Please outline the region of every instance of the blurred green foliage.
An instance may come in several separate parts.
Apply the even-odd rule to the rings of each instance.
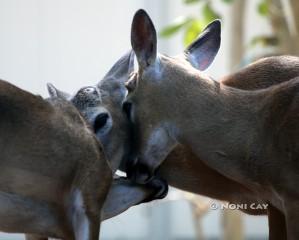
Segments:
[[[263,0],[260,2],[259,3],[257,7],[257,9],[260,15],[265,16],[267,16],[269,13],[269,5],[267,0]]]
[[[187,46],[196,39],[196,38],[202,31],[205,27],[207,25],[212,21],[216,19],[221,19],[221,14],[217,11],[215,9],[213,5],[215,2],[215,0],[183,0],[183,4],[189,5],[193,7],[195,6],[199,8],[199,14],[196,16],[187,15],[189,16],[181,16],[173,21],[171,24],[163,28],[160,32],[160,36],[166,38],[170,37],[179,32],[183,31],[183,42],[185,46]],[[257,7],[257,12],[262,16],[267,17],[269,12],[268,0],[259,0]],[[262,42],[264,43],[266,42],[263,36],[259,36],[259,37],[253,40],[252,45],[258,44]],[[230,4],[237,0],[217,0],[223,2],[227,4]],[[268,38],[270,36],[264,36]]]

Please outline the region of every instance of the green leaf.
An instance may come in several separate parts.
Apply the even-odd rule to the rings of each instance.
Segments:
[[[221,18],[219,14],[215,12],[213,8],[211,6],[210,2],[207,2],[203,7],[202,12],[203,10],[203,14],[204,20],[206,24],[209,23],[214,20],[217,19]]]
[[[250,45],[253,47],[257,45],[264,46],[262,47],[269,46],[277,46],[279,43],[277,36],[271,35],[260,35],[262,36],[257,36],[255,37],[251,40]]]
[[[235,0],[222,0],[223,2],[227,3],[231,3]]]
[[[263,16],[267,16],[269,12],[269,6],[267,0],[263,0],[258,4],[257,9],[259,14]]]
[[[191,44],[198,36],[201,32],[203,30],[204,26],[203,22],[198,20],[193,20],[188,26],[186,29],[184,36],[184,45],[187,46]]]
[[[200,2],[202,0],[184,0],[184,3],[187,4],[191,4]]]
[[[163,37],[169,37],[175,34],[176,33],[185,26],[192,21],[192,18],[188,17],[179,17],[170,25],[163,28],[159,33],[160,36]]]

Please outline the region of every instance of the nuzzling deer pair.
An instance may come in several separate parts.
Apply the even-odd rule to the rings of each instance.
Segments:
[[[269,202],[261,194],[241,183],[219,173],[205,164],[188,146],[180,144],[171,151],[162,164],[158,173],[172,185],[179,188],[215,198],[236,203]],[[298,58],[292,57],[278,57],[276,58],[269,58],[258,62],[233,75],[228,76],[222,80],[222,84],[243,89],[252,90],[265,88],[291,79],[299,75],[299,62]],[[109,72],[108,77],[95,87],[103,92],[105,97],[99,105],[95,105],[91,109],[87,104],[83,105],[79,108],[87,117],[92,124],[93,121],[92,116],[98,107],[106,107],[107,113],[111,112],[115,114],[110,114],[112,121],[117,123],[125,119],[121,112],[120,107],[125,94],[124,83],[127,76],[120,73],[127,72],[120,69],[126,68],[126,64],[130,64],[128,72],[132,71],[132,55],[126,55],[117,62]],[[213,22],[204,32],[197,41],[192,44],[187,50],[199,56],[206,49],[212,51],[212,56],[216,54],[220,43],[220,27],[218,22]],[[284,217],[280,210],[270,204],[268,210],[270,233],[270,239],[286,239]],[[95,99],[91,89],[87,86],[88,91],[83,94],[82,101],[91,101],[88,99]],[[266,211],[247,210],[247,213],[254,214],[265,214]],[[184,55],[176,59],[183,64],[188,64]],[[122,122],[115,131],[123,130],[126,124]],[[76,99],[85,88],[82,88],[75,97]],[[209,46],[214,47],[214,50],[209,48]],[[66,96],[64,93],[59,95]],[[67,99],[72,99],[68,96]]]
[[[266,68],[263,73],[263,62],[258,66],[249,67],[247,71],[239,73],[226,80],[237,86],[242,77],[248,78],[261,77],[253,80],[258,85],[262,87],[269,86],[276,81],[281,83],[265,89],[248,91],[229,86],[214,80],[198,71],[206,69],[214,58],[218,50],[220,42],[220,23],[216,21],[209,25],[205,32],[186,50],[182,56],[172,58],[157,53],[156,31],[151,20],[142,9],[135,14],[132,25],[131,43],[137,57],[139,69],[131,78],[127,84],[128,92],[124,106],[134,126],[136,160],[131,163],[132,177],[140,183],[145,183],[152,177],[169,153],[179,145],[189,148],[196,157],[186,161],[190,164],[189,169],[197,169],[199,157],[207,166],[239,184],[253,194],[258,200],[269,203],[278,222],[282,223],[281,238],[274,234],[270,237],[280,239],[285,238],[283,231],[285,223],[288,239],[299,239],[299,230],[298,226],[299,216],[299,129],[298,125],[299,119],[299,62],[297,58],[288,57],[277,59],[278,65],[282,60],[286,66],[290,62],[290,73],[280,73],[281,79],[277,78],[274,73],[266,71],[272,67]],[[195,181],[190,185],[187,180],[184,188],[196,191]],[[206,182],[206,189],[214,183]],[[245,88],[254,90],[255,86]],[[197,176],[194,171],[192,177]],[[259,80],[263,81],[260,85]]]
[[[96,88],[86,88],[79,91],[69,102],[66,95],[49,85],[49,91],[52,97],[46,100],[22,90],[0,79],[0,147],[1,151],[0,172],[0,231],[26,233],[26,239],[36,240],[45,239],[51,237],[63,239],[92,240],[98,239],[101,220],[115,216],[133,205],[159,197],[159,193],[166,191],[165,184],[157,179],[146,186],[139,186],[127,180],[121,178],[112,182],[112,176],[120,163],[126,155],[127,143],[121,132],[129,129],[123,125],[122,118],[117,119],[110,109],[109,114],[114,117],[115,122],[108,121],[108,112],[102,105],[101,95]],[[128,77],[128,64],[117,64],[121,67],[113,70],[119,73],[118,79]],[[84,107],[89,110],[89,116],[82,115],[77,111]],[[113,86],[112,75],[108,74],[105,79]],[[96,111],[92,111],[95,105],[99,106]],[[113,128],[119,129],[116,134]],[[97,139],[102,140],[103,146]],[[85,122],[90,121],[90,125]]]
[[[188,49],[185,55],[172,59],[161,55],[156,57],[156,40],[155,31],[150,19],[143,11],[139,11],[134,18],[132,33],[133,48],[137,55],[140,70],[128,84],[129,92],[126,108],[134,124],[134,130],[138,145],[132,149],[138,152],[138,162],[134,164],[135,172],[129,169],[130,174],[143,184],[149,173],[154,172],[160,166],[158,174],[168,180],[170,184],[189,191],[232,202],[269,202],[270,239],[284,239],[284,216],[287,212],[276,199],[281,195],[281,189],[288,193],[286,185],[291,186],[290,182],[285,182],[279,190],[272,180],[287,177],[295,181],[290,173],[294,173],[295,165],[289,161],[285,165],[294,167],[284,176],[271,168],[277,164],[278,157],[271,148],[271,144],[281,148],[281,139],[277,137],[282,131],[270,131],[277,126],[286,127],[278,123],[290,109],[288,102],[291,98],[284,95],[284,91],[291,94],[296,85],[295,80],[290,80],[299,75],[299,62],[297,58],[285,57],[267,59],[223,80],[221,84],[213,81],[190,66],[202,70],[208,66],[217,52],[220,44],[220,29],[219,22],[212,23],[200,37]],[[114,172],[121,162],[126,159],[128,130],[127,122],[121,111],[121,106],[124,96],[124,82],[127,77],[130,55],[126,55],[111,70],[102,83],[95,87],[82,88],[73,98],[49,86],[50,92],[56,98],[48,103],[39,98],[3,83],[1,108],[3,113],[7,112],[9,121],[2,121],[2,143],[14,150],[14,155],[4,155],[3,160],[4,167],[14,166],[12,174],[2,179],[6,189],[14,193],[3,196],[8,208],[15,204],[25,211],[16,213],[13,208],[2,209],[2,215],[11,212],[19,215],[12,215],[0,224],[1,230],[30,233],[67,239],[96,239],[99,222],[99,213],[111,182],[111,173],[104,156],[94,138],[78,112],[63,99],[70,101],[80,110],[93,128],[98,138],[102,141],[106,155],[113,160],[111,165]],[[147,190],[137,188],[131,184],[116,182],[111,189],[104,207],[108,215],[114,215],[144,198]],[[119,205],[119,192],[129,190],[134,192],[135,199],[130,198],[125,206]],[[266,90],[247,92],[228,87],[229,85],[250,90],[267,87],[284,81],[288,82]],[[22,171],[22,181],[15,179],[7,185],[7,179]],[[291,147],[296,127],[288,135],[286,146]],[[290,239],[296,239],[296,234],[287,220]],[[251,116],[251,111],[264,111],[261,117],[268,117],[259,121],[259,114]],[[102,166],[98,168],[89,168],[94,162]],[[67,214],[69,207],[75,214],[71,216]],[[273,163],[267,154],[275,156]],[[13,145],[6,141],[12,136]],[[115,143],[120,151],[109,145]],[[265,212],[249,211],[253,214],[260,214]],[[20,130],[24,131],[20,138],[17,134]],[[79,188],[75,188],[77,182],[82,183]],[[76,176],[66,177],[71,172]],[[37,181],[43,185],[38,189]],[[262,151],[268,157],[260,156]],[[68,137],[69,141],[65,141],[64,134]],[[26,157],[21,162],[19,156]],[[87,178],[81,177],[90,172]],[[286,166],[278,165],[281,170]],[[66,188],[56,187],[63,184]],[[81,188],[86,194],[80,194]],[[262,135],[262,140],[256,137]],[[165,156],[165,161],[159,166]],[[32,194],[36,196],[21,196]],[[87,168],[81,168],[82,164]]]

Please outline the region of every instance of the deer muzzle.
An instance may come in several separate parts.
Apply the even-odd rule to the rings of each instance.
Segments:
[[[144,164],[140,163],[139,161],[135,161],[134,163],[128,166],[127,165],[127,170],[126,172],[129,179],[133,182],[140,185],[144,185],[150,188],[152,188],[156,189],[155,193],[146,200],[146,201],[150,201],[156,199],[161,199],[165,197],[167,195],[168,191],[168,183],[163,179],[155,175],[155,169],[153,169]]]

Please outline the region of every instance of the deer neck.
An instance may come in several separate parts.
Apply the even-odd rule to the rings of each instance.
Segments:
[[[258,147],[257,136],[262,120],[258,118],[261,104],[260,94],[256,92],[248,92],[228,87],[208,78],[199,80],[195,76],[184,79],[184,87],[177,87],[177,96],[184,96],[184,100],[178,102],[179,107],[174,118],[178,120],[173,124],[177,130],[177,141],[182,144],[190,147],[196,155],[197,155],[211,167],[217,170],[223,174],[236,180],[245,181],[244,176],[251,176],[250,170],[243,167],[246,162],[253,154],[252,150]]]

